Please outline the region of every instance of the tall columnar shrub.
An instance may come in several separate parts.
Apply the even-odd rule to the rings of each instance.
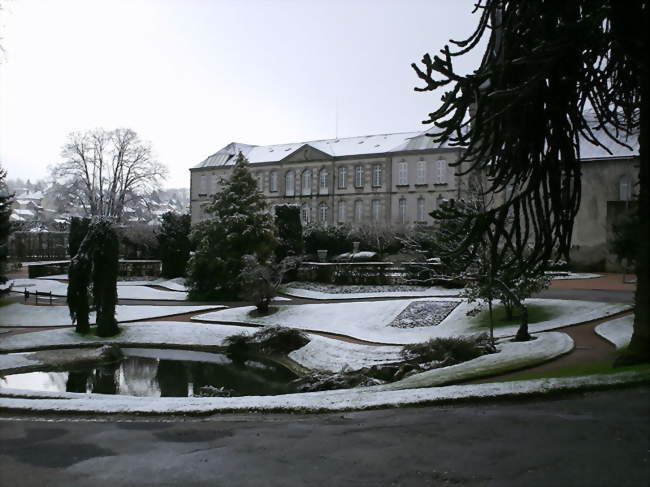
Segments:
[[[96,311],[97,335],[102,336],[111,336],[117,334],[119,330],[115,316],[115,308],[117,301],[118,243],[117,235],[108,219],[95,219],[90,224],[87,232],[70,263],[67,298],[70,315],[78,333],[86,333],[90,331],[89,320],[89,298],[92,292],[93,300]]]
[[[275,225],[262,194],[257,189],[257,183],[249,171],[247,159],[240,152],[238,156],[229,179],[225,180],[222,187],[207,210],[211,218],[192,232],[192,240],[196,247],[195,253],[189,260],[187,282],[191,299],[236,299],[241,288],[238,277],[243,267],[242,257],[247,254],[255,255],[259,262],[266,263],[270,258],[277,243]]]
[[[300,208],[295,205],[278,205],[274,207],[275,215],[275,223],[277,228],[278,242],[275,252],[277,260],[280,261],[288,256],[296,256],[300,255],[304,252],[303,233],[302,225],[300,217]]]
[[[159,251],[162,262],[162,275],[169,278],[184,276],[190,252],[190,241],[189,236],[191,228],[191,219],[190,215],[183,215],[172,212],[168,212],[162,215],[162,223],[157,238],[159,245]]]
[[[88,232],[90,222],[89,218],[72,217],[70,223],[68,246],[68,255],[72,258],[76,255],[83,240]]]

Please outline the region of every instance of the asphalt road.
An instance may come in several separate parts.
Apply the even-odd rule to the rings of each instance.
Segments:
[[[0,422],[0,486],[228,486],[429,486],[448,485],[477,486],[647,486],[649,481],[650,386],[641,387],[514,402],[498,402],[316,415],[223,415],[198,419],[85,420],[70,418],[3,418]]]

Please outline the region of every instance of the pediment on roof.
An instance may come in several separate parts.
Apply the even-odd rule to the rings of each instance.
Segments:
[[[296,162],[317,161],[331,159],[332,156],[314,147],[309,144],[304,144],[295,150],[282,159],[283,162]]]

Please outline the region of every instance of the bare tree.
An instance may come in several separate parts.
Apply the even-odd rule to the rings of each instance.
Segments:
[[[70,133],[61,153],[64,160],[53,168],[53,176],[60,182],[66,185],[89,216],[103,216],[116,220],[120,219],[126,204],[138,199],[159,187],[160,181],[166,177],[167,169],[153,158],[150,144],[142,141],[132,129],[119,129],[111,130],[97,129],[92,131]]]

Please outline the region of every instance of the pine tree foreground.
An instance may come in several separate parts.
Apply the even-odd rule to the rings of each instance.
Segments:
[[[475,219],[459,239],[459,247],[471,245],[472,240],[491,228],[498,238],[497,248],[509,249],[521,258],[521,267],[538,265],[557,254],[568,261],[574,219],[580,202],[580,136],[595,145],[602,145],[594,131],[623,144],[627,134],[639,132],[640,160],[638,212],[640,224],[636,264],[637,285],[634,330],[631,343],[619,363],[650,362],[650,308],[649,291],[650,228],[646,212],[649,207],[648,120],[648,69],[649,6],[647,1],[593,0],[538,0],[533,2],[480,0],[474,10],[480,12],[477,30],[465,41],[450,41],[458,48],[453,52],[447,45],[441,52],[443,57],[424,55],[421,66],[411,65],[425,85],[415,91],[432,91],[447,85],[451,88],[442,96],[442,105],[425,123],[434,123],[441,131],[434,140],[467,147],[459,163],[465,165],[463,172],[480,171],[490,180],[490,191],[504,192],[506,201]],[[453,59],[475,48],[487,33],[490,37],[481,65],[474,73],[464,76],[454,72]]]
[[[242,259],[244,255],[254,255],[260,263],[266,263],[270,258],[277,243],[274,222],[263,196],[257,189],[257,183],[248,169],[248,161],[240,152],[229,178],[222,182],[222,190],[215,195],[212,204],[206,209],[212,217],[197,226],[190,237],[197,249],[188,264],[187,283],[191,299],[237,299],[240,294],[241,286],[238,278],[244,266]]]

